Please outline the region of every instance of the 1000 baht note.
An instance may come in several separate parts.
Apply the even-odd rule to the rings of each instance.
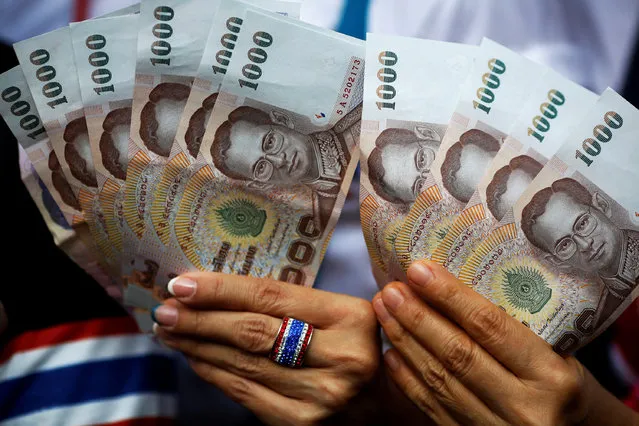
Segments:
[[[374,276],[380,285],[400,277],[393,270],[394,240],[412,204],[426,184],[429,170],[436,157],[445,132],[459,99],[460,91],[470,70],[477,47],[468,45],[385,35],[368,34],[366,44],[366,62],[361,142],[362,166],[360,197],[360,213],[363,233],[372,262]]]
[[[461,268],[493,228],[507,214],[526,188],[557,150],[576,125],[580,122],[597,100],[597,95],[558,74],[552,70],[548,70],[533,90],[500,150],[490,164],[477,189],[464,209],[455,220],[443,240],[432,255],[431,259],[445,266],[453,275],[458,276]]]
[[[123,239],[123,256],[122,271],[129,285],[125,297],[127,303],[134,298],[139,301],[146,299],[148,305],[157,303],[153,290],[164,248],[152,227],[150,210],[153,204],[155,188],[170,157],[178,124],[200,62],[211,23],[219,1],[199,0],[149,0],[141,3],[140,13],[138,21],[137,54],[130,134],[129,157],[126,176],[126,187],[124,205],[124,216],[127,224]]]
[[[111,270],[117,271],[115,255],[108,237],[108,231],[103,219],[102,209],[95,195],[97,191],[97,181],[88,138],[88,134],[73,55],[73,50],[69,26],[15,44],[14,47],[35,104],[50,140],[56,158],[49,156],[50,168],[59,168],[59,172],[65,177],[69,185],[58,184],[58,190],[68,192],[63,196],[70,200],[75,197],[79,203],[75,207],[82,212],[94,240],[105,262]]]
[[[186,187],[174,226],[180,248],[175,263],[183,265],[183,270],[207,270],[277,279],[303,285],[312,285],[324,252],[342,208],[357,162],[364,69],[364,42],[274,14],[249,10],[245,16],[240,37],[215,106],[199,152],[206,162],[196,164],[197,170]]]
[[[0,113],[30,160],[35,170],[50,194],[50,198],[44,202],[47,204],[56,203],[66,222],[71,225],[78,224],[84,222],[79,202],[76,196],[65,177],[34,103],[26,79],[20,66],[17,66],[0,75]]]
[[[639,131],[639,111],[609,88],[601,96],[598,102],[571,133],[556,155],[552,157],[514,206],[514,213],[507,215],[464,266],[460,275],[463,281],[529,327],[561,353],[569,353],[584,345],[611,324],[639,293],[639,197],[635,186],[639,180],[637,138]]]
[[[151,208],[151,218],[154,231],[166,250],[160,265],[156,280],[157,288],[163,288],[174,275],[174,271],[181,266],[171,263],[176,257],[170,255],[169,251],[179,251],[179,245],[172,228],[185,187],[195,171],[193,166],[199,154],[203,137],[223,80],[239,39],[243,36],[242,26],[247,10],[252,7],[257,7],[296,19],[299,18],[301,3],[297,1],[267,0],[250,0],[245,2],[234,0],[222,0],[214,16],[200,64],[178,126],[173,148],[155,191],[153,206]]]
[[[74,238],[76,234],[72,226],[68,223],[59,206],[54,200],[48,188],[40,177],[22,145],[18,144],[19,159],[21,176],[22,181],[41,214],[47,226],[53,237],[55,244],[59,246]],[[0,109],[0,115],[4,115],[6,111]]]
[[[122,245],[122,236],[126,225],[123,216],[123,207],[128,155],[129,136],[136,55],[138,15],[132,14],[70,24],[71,34],[80,90],[83,103],[90,148],[98,186],[95,194],[102,208],[107,234],[115,254],[117,267],[121,267]]]
[[[0,75],[0,114],[19,143],[20,161],[23,180],[50,229],[57,245],[61,246],[74,260],[99,282],[105,285],[105,273],[98,264],[100,255],[92,239],[86,229],[87,225],[82,216],[79,203],[62,172],[56,156],[52,149],[48,136],[36,108],[24,75],[21,68],[18,66]],[[27,171],[30,176],[24,177]]]
[[[532,90],[545,71],[544,67],[484,37],[480,45],[474,64],[463,89],[455,112],[447,129],[438,154],[431,167],[427,180],[411,209],[395,241],[395,252],[398,260],[405,271],[414,260],[429,259],[444,238],[455,220],[469,201],[489,166],[515,122],[524,103]]]

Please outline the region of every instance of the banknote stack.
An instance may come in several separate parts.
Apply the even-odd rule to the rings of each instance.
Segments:
[[[429,259],[445,266],[450,272],[524,324],[564,354],[584,345],[614,321],[639,293],[639,199],[632,185],[639,180],[639,150],[632,147],[639,134],[639,112],[611,88],[597,95],[553,70],[486,38],[477,46],[368,33],[365,42],[299,21],[301,0],[143,0],[139,5],[19,42],[14,47],[21,65],[0,76],[0,112],[22,146],[25,169],[38,176],[28,187],[44,213],[55,207],[57,220],[49,222],[55,236],[87,228],[90,236],[81,241],[117,287],[145,330],[150,327],[148,311],[166,296],[166,283],[183,272],[202,270],[269,278],[312,287],[356,170],[361,159],[360,212],[363,232],[378,285],[406,278],[405,271],[416,260]]]
[[[164,298],[169,280],[184,272],[202,270],[265,277],[311,287],[343,205],[357,165],[364,77],[365,42],[300,22],[300,0],[145,0],[136,6],[69,26],[14,44],[20,65],[0,76],[0,112],[18,140],[28,171],[33,171],[40,186],[29,185],[33,198],[48,202],[40,209],[48,214],[51,203],[56,207],[58,222],[49,221],[57,234],[88,229],[87,250],[96,253],[103,271],[124,288],[123,301],[133,311],[143,329],[150,329],[148,310]]]
[[[360,198],[362,227],[378,284],[406,279],[405,271],[415,261],[425,258],[445,266],[450,272],[550,343],[557,352],[568,353],[582,347],[610,325],[639,294],[639,194],[634,187],[639,180],[636,164],[639,159],[639,112],[611,88],[597,95],[544,66],[486,38],[476,47],[371,34],[367,37],[361,144],[362,172]]]

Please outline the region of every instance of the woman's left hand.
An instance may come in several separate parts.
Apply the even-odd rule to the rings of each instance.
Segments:
[[[330,416],[346,404],[374,375],[377,369],[379,351],[375,316],[369,301],[271,280],[214,273],[192,273],[180,277],[169,285],[169,292],[175,297],[154,310],[155,330],[160,339],[170,347],[182,352],[189,358],[196,373],[251,410],[265,423],[277,425],[310,425]],[[314,329],[303,367],[296,369],[281,366],[268,358],[284,317],[290,317],[312,324]]]
[[[441,266],[433,262],[417,262],[408,271],[409,284],[390,283],[372,301],[383,329],[394,347],[385,356],[388,373],[398,386],[417,406],[439,424],[481,424],[572,425],[594,417],[594,405],[612,407],[621,416],[622,408],[612,402],[604,404],[612,396],[604,392],[574,357],[564,358],[553,351],[551,347],[528,328],[454,277]]]

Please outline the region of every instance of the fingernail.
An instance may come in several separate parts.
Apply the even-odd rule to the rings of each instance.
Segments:
[[[167,287],[170,294],[178,298],[188,298],[194,295],[198,284],[194,281],[186,278],[176,277],[169,282]]]
[[[397,310],[401,305],[404,301],[404,296],[396,289],[391,287],[383,290],[382,295],[383,302],[387,306],[392,310]]]
[[[390,350],[388,350],[384,355],[384,359],[387,366],[393,371],[397,370],[400,366],[400,362],[396,354],[394,353]]]
[[[378,318],[380,322],[387,322],[391,317],[384,304],[384,303],[380,297],[373,302],[373,306]]]
[[[428,266],[421,262],[417,262],[411,265],[407,272],[408,279],[414,283],[421,286],[425,286],[426,285],[434,280],[434,275],[432,271]]]
[[[154,307],[151,314],[153,321],[162,326],[171,327],[176,325],[178,320],[178,312],[176,308],[171,306],[163,305],[159,305]]]

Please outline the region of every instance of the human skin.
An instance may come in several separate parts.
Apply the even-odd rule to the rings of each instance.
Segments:
[[[154,310],[155,332],[166,345],[182,352],[189,358],[191,367],[197,374],[252,411],[265,423],[271,425],[313,425],[341,411],[372,379],[378,368],[379,349],[375,316],[370,303],[365,300],[271,280],[214,273],[194,273],[181,276],[169,285],[169,291],[174,297]],[[283,367],[267,359],[285,315],[307,322],[315,327],[303,366],[300,370]]]
[[[562,357],[530,330],[455,278],[440,265],[425,261],[414,263],[408,271],[408,283],[390,283],[373,299],[373,305],[381,325],[394,347],[385,354],[386,372],[415,405],[438,424],[450,425],[465,424],[584,425],[639,425],[639,416],[606,391],[574,357]]]

